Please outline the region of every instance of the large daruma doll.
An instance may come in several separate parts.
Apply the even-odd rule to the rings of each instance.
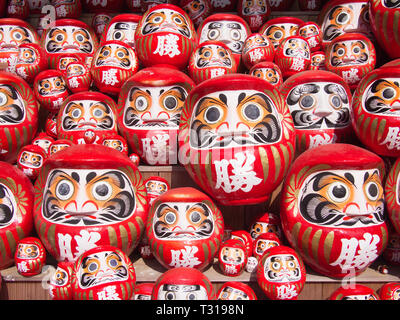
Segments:
[[[32,210],[33,206],[33,188],[30,180],[18,169],[10,164],[4,162],[0,162],[0,248],[0,269],[4,269],[10,266],[14,263],[14,256],[17,249],[17,245],[18,241],[30,235],[33,228]]]
[[[124,136],[133,152],[139,155],[142,160],[151,165],[163,165],[176,164],[178,156],[178,147],[177,142],[179,126],[183,105],[190,91],[195,85],[192,79],[182,72],[172,68],[164,66],[156,67],[144,68],[126,81],[121,89],[118,101],[118,127],[122,136]]]
[[[282,224],[285,235],[292,247],[296,249],[306,264],[316,271],[329,277],[340,278],[357,275],[363,272],[384,250],[388,241],[388,230],[385,222],[384,205],[384,197],[382,183],[384,171],[384,164],[382,159],[372,152],[350,144],[331,144],[320,146],[306,151],[294,161],[286,178],[282,192],[281,213]]]
[[[146,232],[152,253],[160,264],[169,269],[181,267],[188,267],[202,270],[212,263],[214,258],[218,251],[222,240],[224,225],[222,214],[209,197],[205,194],[191,187],[171,189],[155,199],[150,209],[146,228]]]
[[[139,242],[144,230],[144,225],[147,218],[147,197],[145,187],[140,172],[127,156],[118,151],[105,146],[97,145],[74,145],[49,156],[35,184],[35,196],[34,219],[36,230],[47,251],[58,261],[75,261],[83,252],[100,245],[112,245],[122,250],[128,255],[132,252]]]
[[[226,205],[238,205],[259,203],[267,200],[272,192],[281,182],[294,156],[294,143],[295,135],[293,122],[283,97],[278,90],[266,81],[253,76],[240,74],[231,74],[212,79],[206,80],[193,89],[186,100],[182,115],[179,135],[180,153],[180,161],[197,184],[210,195],[220,203]]]
[[[135,47],[137,51],[139,60],[147,67],[153,66],[157,64],[169,64],[183,70],[187,65],[191,54],[197,44],[197,35],[192,22],[185,12],[180,8],[171,4],[161,4],[150,8],[142,17],[136,30],[135,37]]]
[[[44,30],[41,40],[41,44],[48,55],[50,68],[56,68],[56,64],[57,58],[64,54],[74,54],[80,57],[84,61],[94,55],[98,45],[98,40],[93,30],[84,22],[74,19],[61,19],[55,21],[53,26]]]
[[[353,126],[356,133],[361,142],[369,149],[381,156],[396,157],[400,156],[399,132],[400,120],[400,66],[386,66],[374,70],[364,77],[360,82],[354,93],[353,110]]]
[[[38,126],[38,120],[39,106],[34,94],[28,83],[21,78],[8,72],[0,71],[0,161],[5,161],[10,163],[14,163],[21,148],[31,142],[36,133]]]
[[[285,95],[286,101],[292,116],[296,131],[296,152],[300,153],[308,149],[322,144],[349,141],[352,133],[351,118],[351,94],[350,89],[346,82],[339,76],[331,72],[321,70],[317,71],[308,70],[294,75],[288,78],[280,88],[281,92]]]

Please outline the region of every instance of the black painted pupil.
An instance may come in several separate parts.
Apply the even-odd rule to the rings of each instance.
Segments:
[[[255,120],[259,118],[260,114],[260,110],[259,109],[256,105],[252,104],[251,104],[247,106],[246,107],[244,111],[246,117],[251,120]]]
[[[345,187],[343,186],[335,186],[332,191],[332,193],[336,198],[341,199],[346,197],[347,192]]]
[[[210,107],[206,112],[206,119],[210,122],[215,122],[219,119],[220,115],[220,111],[215,107]]]
[[[88,268],[90,272],[91,271],[92,272],[96,270],[97,268],[97,264],[95,263],[91,263]]]
[[[310,108],[313,104],[314,103],[314,99],[310,96],[305,96],[301,101],[301,105],[306,108]]]
[[[335,96],[335,97],[332,98],[332,102],[333,106],[337,108],[338,107],[340,106],[340,100],[339,98]]]
[[[338,15],[338,22],[342,23],[346,21],[348,17],[347,18],[347,13],[342,13]]]
[[[102,196],[106,196],[108,193],[109,189],[107,185],[103,184],[96,186],[95,190],[98,195]]]
[[[382,94],[385,99],[389,99],[393,98],[394,94],[393,90],[388,88],[389,89],[384,89],[383,93]]]
[[[175,215],[171,213],[169,214],[167,214],[165,218],[165,219],[167,222],[168,223],[173,223],[175,220]]]
[[[122,37],[122,33],[121,32],[117,32],[115,35],[115,39],[120,39]]]
[[[67,183],[63,183],[59,185],[58,190],[59,194],[63,196],[68,195],[70,191],[70,187]]]
[[[376,197],[378,194],[378,188],[375,184],[371,184],[368,188],[368,192],[371,196],[372,197]]]
[[[196,299],[196,295],[192,293],[192,295],[191,293],[188,297],[189,300],[195,300]]]
[[[116,260],[114,259],[113,258],[110,262],[110,266],[112,267],[116,267],[118,264]]]
[[[278,39],[282,37],[282,32],[278,31],[279,32],[275,32],[274,35],[275,38]]]
[[[192,212],[191,218],[192,222],[196,222],[195,223],[200,221],[201,217],[199,213],[198,212],[194,212],[193,214]]]
[[[173,97],[167,97],[165,100],[165,107],[168,109],[174,109],[177,105],[176,99]]]
[[[166,299],[169,300],[173,300],[174,298],[174,294],[173,293],[169,293],[166,295]]]
[[[63,40],[63,36],[61,35],[59,35],[56,37],[57,41],[62,41]]]

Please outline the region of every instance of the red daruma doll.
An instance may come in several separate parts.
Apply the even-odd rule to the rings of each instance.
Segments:
[[[266,250],[259,262],[257,270],[257,282],[268,298],[272,300],[296,300],[303,288],[306,280],[306,270],[303,262],[296,252],[296,251],[289,247],[283,246],[277,246]]]
[[[294,246],[307,265],[316,271],[324,275],[335,278],[341,278],[360,274],[382,253],[388,243],[388,230],[385,222],[384,205],[384,196],[382,182],[384,167],[382,159],[372,152],[350,144],[329,144],[316,147],[306,151],[297,158],[293,163],[285,181],[282,193],[281,212],[282,226],[287,239],[293,248]]]
[[[270,6],[270,2],[267,0],[238,0],[238,6],[237,10],[239,15],[247,22],[252,32],[257,32],[261,27],[267,20],[271,12]]]
[[[20,150],[17,161],[17,167],[26,175],[31,179],[34,180],[36,179],[43,164],[47,157],[46,151],[42,147],[35,145],[31,144],[25,146]]]
[[[156,259],[166,268],[190,267],[202,270],[212,263],[214,258],[221,244],[224,226],[222,214],[207,195],[193,188],[188,187],[184,188],[177,188],[171,189],[155,199],[150,209],[146,229],[146,234],[148,238],[151,250]]]
[[[18,273],[26,277],[34,276],[41,273],[46,261],[46,253],[45,249],[43,245],[39,239],[34,237],[28,237],[19,241],[17,246],[17,250],[15,254],[15,265],[16,263]]]
[[[253,33],[246,39],[242,53],[242,60],[245,65],[247,69],[251,69],[255,65],[261,62],[266,61],[273,61],[275,52],[275,49],[272,43],[268,38],[268,37],[262,34],[258,33]]]
[[[229,239],[222,243],[221,247],[218,254],[218,260],[220,269],[224,275],[233,277],[238,276],[243,272],[247,263],[248,257],[247,250],[243,242],[237,239]]]
[[[149,67],[159,64],[168,64],[174,66],[179,69],[184,69],[187,65],[191,54],[197,44],[197,35],[192,22],[186,13],[180,8],[171,4],[161,4],[153,7],[146,11],[142,17],[136,30],[135,37],[135,47],[137,51],[139,59],[145,67]]]
[[[178,132],[182,109],[185,101],[190,91],[195,85],[193,81],[184,73],[174,69],[164,66],[142,69],[137,73],[126,81],[121,89],[118,101],[118,127],[121,134],[127,141],[133,152],[140,156],[143,161],[151,165],[163,165],[176,164],[178,157],[178,146],[177,144]]]
[[[8,72],[0,71],[0,161],[5,161],[10,163],[14,163],[21,148],[25,145],[30,144],[37,131],[39,106],[34,94],[28,84],[21,78]]]
[[[264,62],[260,62],[255,65],[249,70],[249,74],[256,77],[261,78],[269,82],[269,83],[277,88],[281,87],[280,86],[283,82],[283,78],[282,73],[280,69],[275,63],[268,61],[262,61]]]
[[[71,283],[74,264],[73,262],[59,262],[55,271],[50,280],[49,289],[49,294],[52,300],[72,300],[72,288]]]
[[[38,73],[47,69],[48,67],[47,55],[43,48],[39,44],[33,43],[24,43],[19,46],[19,53],[17,62],[15,68],[16,74],[21,77],[30,84],[34,83],[34,79]]]
[[[34,219],[38,235],[49,253],[58,261],[75,261],[84,252],[92,248],[104,245],[109,245],[119,248],[129,255],[137,246],[144,231],[144,225],[147,218],[147,199],[145,187],[140,173],[137,168],[128,157],[117,151],[105,146],[93,145],[74,145],[55,153],[47,159],[35,184],[35,198]]]
[[[75,263],[72,278],[72,291],[74,300],[130,300],[134,295],[136,276],[134,267],[128,256],[121,250],[112,246],[98,246],[83,253]]]
[[[0,260],[0,269],[4,269],[10,266],[14,263],[14,258],[17,248],[16,244],[19,240],[29,236],[33,228],[32,214],[33,198],[33,190],[31,182],[21,171],[14,166],[5,162],[0,162],[0,238],[1,251]]]
[[[374,290],[366,286],[357,284],[355,284],[351,286],[347,288],[348,287],[340,287],[332,293],[330,297],[329,296],[329,300],[380,300],[379,296],[376,294]]]
[[[215,292],[212,284],[208,278],[200,271],[196,269],[187,267],[181,267],[166,271],[157,279],[152,292],[152,300],[215,300]]]
[[[67,86],[72,93],[75,93],[85,91],[89,91],[92,81],[92,77],[90,71],[90,67],[82,62],[78,61],[76,62],[72,62],[67,65],[65,72],[65,79]]]
[[[186,100],[182,114],[179,134],[180,152],[180,160],[194,181],[217,201],[224,205],[234,205],[253,204],[266,201],[272,192],[280,183],[294,155],[294,143],[295,135],[293,123],[283,97],[277,89],[262,79],[253,76],[241,74],[230,74],[202,82],[192,90]]]

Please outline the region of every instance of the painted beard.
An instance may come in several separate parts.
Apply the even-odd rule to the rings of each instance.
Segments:
[[[82,169],[75,170],[71,169],[60,170],[56,168],[49,173],[44,191],[44,195],[42,205],[42,214],[46,220],[58,224],[78,226],[87,226],[106,225],[120,222],[129,218],[133,213],[135,209],[135,195],[128,178],[122,172],[115,170],[99,170],[93,171]],[[79,208],[78,201],[84,204]],[[85,210],[84,207],[90,205]]]
[[[133,127],[137,129],[174,129],[179,127],[180,119],[182,114],[178,113],[174,114],[171,118],[165,121],[155,122],[146,122],[141,119],[134,111],[132,108],[128,108],[125,114],[124,123],[129,127]]]
[[[299,199],[299,204],[300,212],[304,219],[313,224],[335,228],[336,227],[345,227],[349,228],[356,227],[362,227],[381,224],[385,220],[384,209],[384,201],[383,196],[379,192],[379,186],[375,182],[374,201],[370,199],[358,200],[356,203],[359,208],[360,214],[348,213],[350,205],[345,204],[351,201],[346,201],[344,197],[354,189],[354,193],[363,193],[363,188],[369,183],[373,182],[372,177],[378,176],[377,170],[354,170],[352,171],[338,170],[333,172],[325,171],[310,176],[304,184]],[[372,191],[367,190],[365,191],[372,193]],[[371,202],[370,205],[367,201]]]
[[[383,5],[388,8],[394,9],[395,8],[399,8],[400,6],[400,2],[399,0],[395,1],[397,0],[383,0]]]
[[[25,116],[25,109],[23,101],[24,101],[16,89],[10,85],[2,84],[0,87],[0,103],[2,104],[0,107],[0,125],[5,124],[15,124],[20,123],[24,120]],[[11,104],[5,104],[10,102],[11,100]]]
[[[298,281],[301,276],[300,272],[299,265],[296,258],[291,255],[281,255],[279,256],[272,256],[267,258],[264,264],[265,266],[264,272],[268,280],[272,282],[281,282],[279,283],[287,282]],[[278,265],[284,267],[277,270],[273,266]],[[291,264],[290,268],[288,268],[288,264]]]
[[[156,220],[155,218],[153,225],[153,230],[155,235],[158,239],[169,240],[175,240],[179,239],[184,240],[197,240],[206,239],[210,237],[214,231],[214,226],[213,215],[208,206],[202,203],[172,203],[164,203],[158,206],[155,213]],[[187,215],[191,216],[191,221],[185,221]]]
[[[84,288],[88,288],[101,285],[112,282],[120,281],[124,281],[128,279],[128,272],[127,268],[123,262],[122,259],[117,253],[109,251],[101,252],[87,256],[82,260],[80,268],[78,272],[79,282],[80,286]],[[113,267],[110,267],[110,263],[106,261],[111,259]],[[103,271],[101,274],[97,271],[101,269]],[[93,272],[92,269],[96,269]]]
[[[380,114],[390,116],[395,116],[397,117],[400,113],[399,106],[400,108],[400,102],[398,102],[398,93],[400,90],[400,83],[399,79],[378,79],[371,84],[369,88],[365,92],[365,96],[362,100],[363,102],[363,106],[367,112],[375,114]],[[392,103],[390,102],[396,100]]]
[[[15,199],[13,195],[6,185],[0,184],[0,228],[3,228],[7,226],[11,223],[12,223],[14,216],[14,211],[16,207]]]
[[[196,65],[198,68],[213,67],[224,67],[231,68],[232,66],[232,62],[228,54],[225,49],[221,48],[219,50],[223,50],[225,54],[224,57],[219,56],[217,52],[218,48],[217,46],[206,46],[208,47],[203,47],[199,49],[196,61]],[[212,57],[206,57],[204,52],[209,50],[213,51],[212,52]]]

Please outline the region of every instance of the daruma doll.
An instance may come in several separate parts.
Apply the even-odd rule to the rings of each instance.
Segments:
[[[382,253],[388,243],[388,230],[385,222],[384,205],[384,195],[382,183],[384,171],[384,164],[380,157],[369,151],[350,144],[327,144],[306,151],[294,161],[286,178],[282,192],[281,213],[282,227],[287,239],[293,248],[295,248],[306,264],[316,271],[324,275],[335,278],[342,278],[360,274]]]
[[[58,261],[74,261],[84,252],[92,248],[102,245],[111,245],[120,249],[129,255],[138,244],[144,231],[144,227],[147,216],[147,197],[145,187],[140,173],[137,168],[128,157],[117,151],[105,146],[97,145],[73,145],[50,156],[45,163],[35,184],[35,197],[34,220],[37,233],[49,253]]]
[[[155,199],[150,209],[146,229],[146,235],[149,241],[150,249],[157,261],[165,267],[169,269],[181,267],[188,267],[202,270],[212,263],[214,258],[218,251],[222,240],[224,225],[222,214],[209,197],[203,193],[191,187],[183,188],[172,188]]]
[[[190,175],[198,185],[218,202],[225,205],[238,205],[259,203],[267,200],[272,192],[281,182],[293,158],[295,133],[292,119],[282,96],[278,90],[266,81],[253,76],[241,74],[230,74],[202,82],[191,91],[185,102],[182,114],[179,134],[180,154],[180,160]]]

